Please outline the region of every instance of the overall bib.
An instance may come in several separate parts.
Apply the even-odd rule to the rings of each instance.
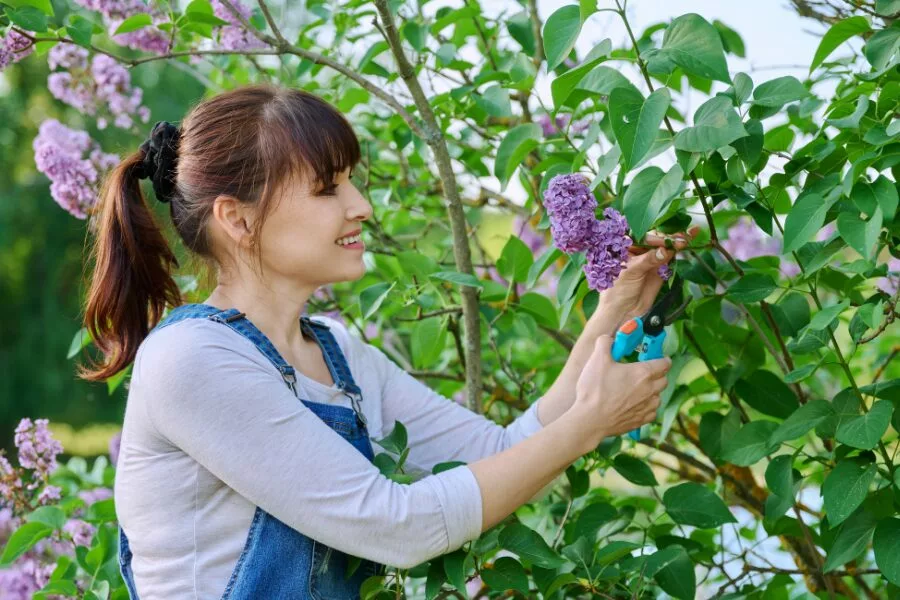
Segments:
[[[350,556],[309,538],[257,507],[245,543],[221,600],[267,599],[332,600],[357,600],[362,582],[370,576],[384,573],[384,566],[371,561]],[[354,409],[300,399],[303,404],[371,461],[374,457],[364,418],[359,408],[361,391],[354,381],[345,358],[328,327],[301,315],[300,324],[305,335],[316,340],[321,348],[330,373],[336,385],[351,398]],[[295,370],[281,356],[265,335],[235,308],[223,310],[204,304],[188,304],[173,309],[153,330],[190,318],[206,318],[227,326],[248,339],[276,366],[288,387],[297,395]],[[132,600],[138,600],[131,567],[132,555],[127,537],[120,525],[118,556],[120,570]],[[355,566],[355,571],[348,579],[346,573]]]

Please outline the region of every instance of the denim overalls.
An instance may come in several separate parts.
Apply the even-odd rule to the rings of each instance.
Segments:
[[[326,546],[300,533],[257,507],[250,526],[247,539],[221,599],[262,599],[339,600],[358,599],[362,582],[370,576],[384,574],[384,566],[368,560],[356,558]],[[320,346],[332,378],[341,390],[351,398],[354,409],[304,400],[303,404],[371,461],[374,457],[363,415],[359,408],[361,391],[354,381],[345,358],[328,327],[301,315],[300,322],[304,334],[315,339]],[[229,327],[251,341],[279,369],[287,386],[297,395],[295,369],[285,361],[265,335],[235,308],[221,310],[206,304],[188,304],[173,309],[153,330],[187,318],[207,318]],[[118,555],[120,570],[132,599],[138,599],[131,566],[132,555],[127,538],[120,525]],[[347,569],[358,565],[349,580],[345,576]]]

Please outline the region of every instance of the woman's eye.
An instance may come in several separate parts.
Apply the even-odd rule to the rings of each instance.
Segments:
[[[331,184],[324,187],[318,194],[323,195],[332,196],[336,194],[337,187],[335,184]]]

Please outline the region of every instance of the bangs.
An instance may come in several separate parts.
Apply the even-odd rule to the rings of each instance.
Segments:
[[[267,106],[267,113],[264,126],[271,136],[271,144],[266,144],[269,157],[265,166],[277,179],[295,173],[309,179],[316,193],[333,184],[339,175],[348,168],[352,169],[362,158],[358,139],[349,122],[337,109],[318,97],[299,90],[286,90],[280,94]]]

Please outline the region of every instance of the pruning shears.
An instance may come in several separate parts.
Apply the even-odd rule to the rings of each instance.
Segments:
[[[663,346],[666,336],[665,327],[675,321],[684,311],[690,299],[683,302],[683,281],[677,276],[671,281],[669,289],[644,315],[630,319],[620,326],[616,333],[611,352],[613,360],[618,362],[638,349],[638,361],[647,361],[663,357]],[[641,427],[628,432],[631,438],[638,441],[641,437]]]

